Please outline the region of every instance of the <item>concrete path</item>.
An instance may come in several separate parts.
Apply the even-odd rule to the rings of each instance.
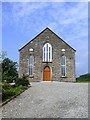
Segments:
[[[11,101],[7,104],[3,106],[3,111],[2,113],[4,118],[58,118],[56,117],[65,118],[88,118],[88,83],[74,83],[56,82],[35,82],[30,84],[33,86],[31,87],[19,96]]]

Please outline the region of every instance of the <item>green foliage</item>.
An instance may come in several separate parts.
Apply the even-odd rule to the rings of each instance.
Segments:
[[[85,74],[83,75],[79,76],[81,77],[76,78],[76,82],[90,82],[90,74]]]
[[[7,89],[9,90],[2,89],[2,101],[4,101],[4,100],[9,98],[15,95],[15,91],[11,90],[13,89]]]
[[[17,64],[18,63],[14,62],[8,58],[5,58],[2,62],[2,81],[6,80],[7,82],[11,82],[17,78],[18,76],[17,68]]]
[[[24,76],[21,78],[17,78],[15,84],[16,82],[16,86],[22,85],[23,86],[28,86],[29,84],[29,80],[28,82],[27,76],[22,75]]]
[[[5,83],[2,87],[2,101],[11,97],[15,95],[15,91],[13,91],[11,86],[10,85],[6,83],[6,85]]]
[[[2,72],[0,70],[0,82],[2,82]]]
[[[11,97],[16,95],[20,93],[26,89],[28,87],[24,86],[21,85],[17,87],[12,88],[14,87],[12,87],[7,83],[3,85],[2,88],[2,101],[5,101],[6,99],[10,99]]]
[[[22,75],[24,76],[22,78],[18,78],[17,65],[17,64],[18,63],[14,62],[8,58],[5,58],[0,64],[1,67],[2,65],[2,69],[0,69],[1,70],[0,73],[0,77],[2,77],[2,83],[3,81],[2,90],[2,101],[4,101],[11,98],[12,97],[19,94],[26,89],[29,83],[29,81],[28,81],[26,76]],[[9,83],[13,82],[14,79],[15,83],[15,86],[11,86]]]
[[[3,84],[2,88],[6,90],[11,88],[11,87],[8,83],[4,83],[6,84]]]
[[[7,52],[5,51],[0,51],[0,61],[1,63],[4,58],[5,60],[5,56],[7,55]]]
[[[27,81],[27,76],[23,75],[23,77],[22,78],[18,78],[17,65],[17,64],[18,63],[14,62],[8,58],[5,58],[2,62],[2,81],[3,83],[7,82],[5,83],[9,83],[13,82],[13,79],[18,87],[20,85],[27,86],[29,83],[28,79]],[[1,72],[0,71],[0,73],[1,73]]]

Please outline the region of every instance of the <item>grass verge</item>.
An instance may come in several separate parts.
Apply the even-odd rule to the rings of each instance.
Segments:
[[[2,88],[2,102],[4,102],[9,99],[10,99],[14,96],[16,96],[21,93],[27,89],[27,86],[22,86],[22,85],[14,87],[10,87],[9,85],[4,85]]]

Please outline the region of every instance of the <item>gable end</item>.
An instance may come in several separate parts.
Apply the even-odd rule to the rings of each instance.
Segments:
[[[21,48],[18,50],[20,51],[31,42],[35,39],[41,34],[48,29],[50,31],[56,36],[60,39],[72,49],[75,51],[77,51],[68,44],[61,38],[54,32],[47,27],[48,28],[46,28],[41,32],[37,35],[35,36],[37,37],[35,37],[30,41]]]

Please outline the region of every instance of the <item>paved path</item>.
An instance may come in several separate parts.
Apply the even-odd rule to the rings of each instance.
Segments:
[[[88,83],[73,83],[55,82],[34,82],[36,83],[31,83],[32,85],[32,87],[31,87],[19,96],[11,101],[7,104],[3,106],[3,117],[10,118],[37,118],[41,117],[48,118],[54,117],[67,118],[88,118]]]

